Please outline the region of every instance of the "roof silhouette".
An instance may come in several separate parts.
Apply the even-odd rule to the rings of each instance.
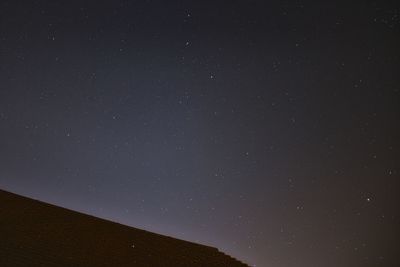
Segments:
[[[183,266],[187,267],[194,266],[209,266],[242,267],[247,265],[219,251],[215,248],[197,244],[149,232],[102,219],[70,210],[0,190],[0,266],[66,266],[70,267],[115,266],[121,267],[126,266]]]

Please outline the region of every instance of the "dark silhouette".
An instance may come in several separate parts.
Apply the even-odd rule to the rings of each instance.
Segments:
[[[0,190],[0,266],[72,266],[76,267],[105,266],[186,266],[223,266],[227,267],[242,266],[248,266],[214,248],[168,237],[105,220],[73,211],[24,197]]]

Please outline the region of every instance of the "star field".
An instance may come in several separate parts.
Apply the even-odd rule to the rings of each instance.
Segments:
[[[368,1],[361,3],[308,3],[301,1],[119,1],[0,1],[0,188],[142,229],[216,247],[253,266],[327,266],[398,266],[399,212],[399,128],[400,8],[394,1]]]

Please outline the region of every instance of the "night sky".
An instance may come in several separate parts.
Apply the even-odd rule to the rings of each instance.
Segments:
[[[399,266],[400,184],[400,73],[400,4],[395,1],[332,2],[310,3],[298,1],[8,1],[0,0],[0,188],[51,203],[146,230],[216,247],[251,265],[270,267],[320,267]]]

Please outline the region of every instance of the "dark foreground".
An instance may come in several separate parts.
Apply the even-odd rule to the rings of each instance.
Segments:
[[[0,190],[0,266],[4,267],[25,266],[64,266],[73,267],[108,266],[144,266],[148,267],[155,266],[200,266],[205,267],[220,266],[231,267],[248,266],[213,248],[137,229],[41,202]]]

